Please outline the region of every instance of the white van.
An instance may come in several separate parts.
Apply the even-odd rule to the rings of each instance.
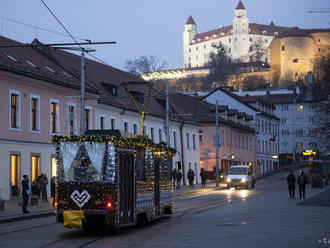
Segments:
[[[228,172],[227,183],[227,188],[236,187],[234,188],[243,187],[247,189],[249,188],[249,186],[254,189],[256,181],[252,174],[252,168],[251,166],[241,165],[234,165],[236,166],[231,166]]]

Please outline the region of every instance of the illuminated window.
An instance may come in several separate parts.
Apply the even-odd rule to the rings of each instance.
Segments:
[[[57,176],[57,164],[55,156],[52,156],[51,159],[51,177],[56,176]]]
[[[20,182],[20,155],[15,154],[11,154],[10,160],[11,166],[11,195],[14,196],[19,196]]]
[[[85,108],[85,130],[89,130],[90,128],[90,112],[91,110],[87,108]]]
[[[297,111],[303,111],[304,108],[303,105],[299,105],[296,107]]]
[[[31,157],[31,182],[35,180],[40,174],[41,170],[40,172],[40,156],[38,155],[34,155],[32,156]]]

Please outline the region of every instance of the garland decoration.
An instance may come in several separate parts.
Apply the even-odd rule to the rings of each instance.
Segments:
[[[79,143],[88,142],[111,142],[114,146],[119,147],[133,147],[143,149],[149,148],[153,151],[155,155],[170,158],[175,156],[176,152],[174,148],[167,147],[165,142],[161,142],[163,143],[156,144],[149,139],[145,137],[129,138],[118,138],[114,136],[58,136],[56,135],[52,137],[52,141],[53,145],[57,145],[61,142],[75,142]]]

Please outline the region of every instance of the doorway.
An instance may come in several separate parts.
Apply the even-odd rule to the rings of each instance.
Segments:
[[[19,196],[20,190],[20,159],[21,161],[20,155],[16,154],[11,154],[10,157],[11,175],[11,196],[14,197]]]

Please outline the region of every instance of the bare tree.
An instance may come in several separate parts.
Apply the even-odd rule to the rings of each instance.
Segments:
[[[265,48],[264,41],[259,38],[250,46],[249,51],[251,53],[250,56],[250,62],[251,62],[257,65],[257,66],[261,66],[262,63],[264,63],[263,58],[265,54]]]
[[[153,72],[155,71],[164,69],[167,65],[167,61],[162,61],[158,58],[155,56],[142,56],[138,58],[133,60],[126,60],[125,65],[126,63],[125,68],[126,68],[128,72],[138,75],[149,72]]]
[[[268,84],[264,77],[263,76],[253,75],[252,76],[248,76],[243,80],[242,85],[244,90],[253,91],[259,88],[267,88]]]

